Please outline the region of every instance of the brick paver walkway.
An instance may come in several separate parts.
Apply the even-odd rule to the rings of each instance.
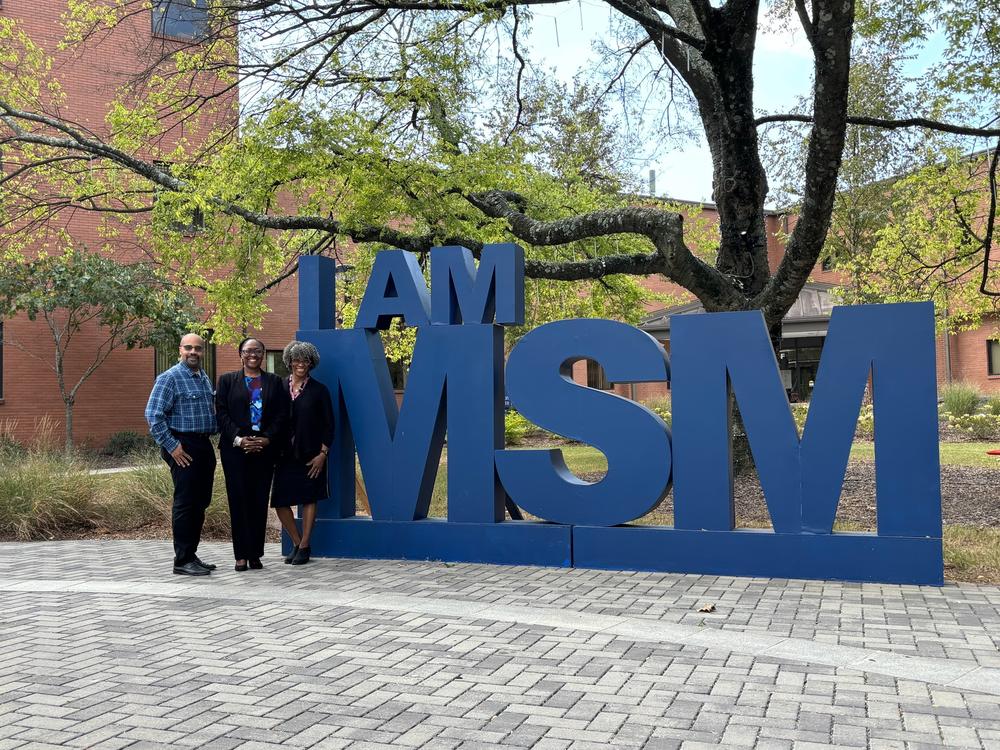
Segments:
[[[747,747],[1000,748],[1000,588],[966,585],[931,588],[452,564],[325,560],[298,569],[280,564],[274,547],[263,571],[233,572],[227,545],[204,545],[200,556],[221,566],[209,579],[171,576],[169,544],[162,542],[56,542],[0,545],[0,748],[150,748],[155,747],[266,748],[606,748]]]

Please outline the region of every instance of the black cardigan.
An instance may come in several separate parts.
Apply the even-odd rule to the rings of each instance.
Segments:
[[[311,377],[297,398],[291,402],[291,417],[286,446],[286,452],[298,460],[309,461],[318,454],[322,445],[331,446],[334,434],[334,418],[331,397],[326,385]],[[287,382],[283,382],[283,387],[287,389]]]
[[[231,446],[237,436],[258,435],[268,437],[271,443],[277,446],[283,441],[288,425],[290,396],[281,378],[271,373],[262,372],[262,409],[260,431],[252,431],[250,420],[250,396],[245,384],[243,370],[226,373],[219,377],[216,395],[216,409],[220,435],[220,446]]]

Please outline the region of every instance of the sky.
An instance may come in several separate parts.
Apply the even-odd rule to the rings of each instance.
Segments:
[[[608,30],[608,5],[597,0],[579,0],[569,3],[533,10],[534,20],[531,39],[532,53],[539,65],[553,69],[559,77],[568,82],[592,56],[592,42]],[[755,105],[760,112],[772,113],[790,111],[796,99],[810,93],[812,62],[811,51],[800,29],[798,33],[763,31],[759,37],[755,58]],[[642,179],[645,193],[649,169],[656,169],[656,195],[678,199],[700,201],[711,201],[711,160],[704,140],[697,143],[688,142],[675,147],[660,148],[652,159],[638,158],[632,164],[632,172]],[[651,143],[644,150],[648,153],[654,149]]]

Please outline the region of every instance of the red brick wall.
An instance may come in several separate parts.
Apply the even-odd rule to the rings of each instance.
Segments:
[[[0,14],[17,19],[30,38],[54,57],[53,76],[60,81],[67,99],[61,109],[75,124],[98,133],[106,132],[105,118],[109,103],[129,75],[145,68],[152,52],[151,13],[139,12],[110,33],[101,33],[86,44],[61,52],[56,48],[64,33],[58,18],[67,10],[66,0],[4,0]],[[23,315],[4,322],[3,398],[0,402],[0,428],[16,422],[15,436],[23,440],[31,439],[37,420],[44,416],[57,422],[56,431],[62,435],[64,410],[52,369],[53,353],[52,337],[43,321],[30,322]],[[73,414],[77,441],[101,445],[111,433],[121,430],[146,431],[143,412],[154,372],[154,356],[152,350],[118,351],[79,389]],[[105,245],[99,230],[100,216],[82,211],[61,214],[52,225],[67,229],[76,244],[95,250]],[[68,387],[74,385],[102,338],[99,330],[92,325],[80,332],[70,347],[66,364]],[[132,232],[123,230],[109,249],[118,260],[128,261],[140,256]],[[182,135],[197,143],[198,132],[187,125],[185,133],[179,127],[166,132],[163,145],[168,146]],[[219,101],[211,118],[235,116],[235,95]],[[46,238],[39,236],[36,250],[41,249]],[[213,125],[206,119],[199,127]],[[285,336],[285,328],[274,334]]]
[[[0,405],[0,429],[6,423],[16,422],[16,428],[12,430],[17,439],[27,441],[33,439],[38,419],[44,415],[53,422],[60,437],[64,429],[64,408],[50,364],[53,353],[51,338],[41,323],[33,323],[20,316],[4,322],[4,397]],[[154,352],[150,348],[116,352],[81,386],[74,411],[74,432],[78,443],[101,447],[114,432],[128,430],[144,433],[147,429],[143,414],[154,376]],[[268,304],[275,310],[267,315],[262,329],[249,331],[246,335],[259,335],[269,350],[281,350],[294,336],[297,324],[296,282],[294,278],[279,285],[268,298]],[[83,354],[94,351],[100,340],[98,331],[92,327],[80,333],[71,350],[74,355],[67,360],[68,383],[74,384],[86,363]],[[241,367],[235,344],[217,346],[216,373],[220,374]],[[23,352],[13,341],[23,345],[31,354]]]
[[[63,31],[56,21],[65,10],[65,0],[3,0],[2,14],[19,19],[31,38],[57,56],[55,69],[66,91],[66,109],[77,123],[101,133],[107,105],[123,78],[141,67],[151,39],[149,14],[139,13],[114,32],[67,53],[55,53]],[[4,391],[0,407],[0,423],[17,422],[16,435],[22,439],[30,438],[37,418],[46,416],[56,421],[57,430],[62,431],[63,408],[49,364],[52,356],[51,338],[41,322],[30,323],[23,316],[5,322]],[[119,351],[80,389],[75,410],[76,439],[100,446],[112,433],[122,430],[146,431],[143,410],[153,378],[154,359],[152,350]],[[955,378],[975,383],[985,392],[1000,392],[1000,379],[986,375],[986,339],[997,335],[993,329],[962,333],[952,337],[952,371]],[[248,335],[259,335],[270,350],[279,350],[293,337],[297,321],[296,282],[294,278],[281,284],[267,297],[271,311],[260,330],[248,331]],[[768,240],[768,257],[772,269],[776,267],[783,251],[782,235],[794,228],[794,217],[770,215],[765,217]],[[97,216],[79,212],[68,218],[65,225],[77,241],[93,247],[101,246]],[[92,352],[99,340],[99,332],[94,328],[82,331],[67,365],[71,384],[89,360],[82,354]],[[240,364],[234,345],[217,349],[216,370],[218,374],[238,368]],[[635,395],[640,400],[667,396],[666,384],[635,384]],[[688,293],[660,276],[645,280],[650,289],[691,298]],[[119,257],[129,258],[132,237],[125,232],[114,249]],[[839,274],[817,270],[812,277],[818,281],[840,282]],[[575,381],[586,384],[586,364],[580,361],[574,368]],[[691,204],[691,213],[704,212],[717,222],[714,207]],[[945,383],[942,347],[939,339],[939,381]],[[615,387],[615,391],[628,396],[632,389],[628,385]],[[13,342],[26,346],[30,354],[22,352]],[[650,309],[661,308],[663,303],[652,303]]]
[[[1000,394],[1000,376],[990,376],[988,372],[987,340],[1000,340],[1000,317],[987,320],[979,329],[949,335],[949,341],[951,368],[951,381],[960,381],[969,383],[975,386],[984,394]],[[944,344],[944,337],[939,335],[937,341],[937,367],[938,387],[942,387],[950,381],[946,369],[946,348]]]

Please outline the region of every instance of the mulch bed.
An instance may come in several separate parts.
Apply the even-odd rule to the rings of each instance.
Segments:
[[[944,524],[1000,527],[1000,468],[989,468],[945,465],[941,467],[942,512]],[[876,522],[875,489],[875,467],[872,461],[852,461],[848,466],[837,514],[837,521],[857,524],[874,530]],[[761,487],[755,474],[736,478],[734,486],[737,526],[761,526],[770,524]],[[641,522],[656,522],[656,516],[673,512],[673,496],[672,491],[660,506]],[[580,478],[590,481],[599,480],[603,473],[583,473]]]

